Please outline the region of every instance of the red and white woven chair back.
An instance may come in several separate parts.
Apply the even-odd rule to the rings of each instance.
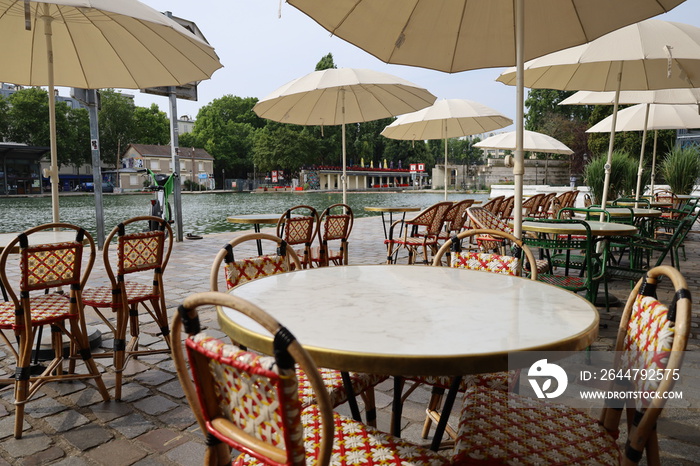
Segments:
[[[76,284],[80,282],[80,276],[83,248],[83,244],[76,241],[54,244],[30,245],[20,250],[20,266],[21,270],[20,291],[26,291],[41,290],[54,287]]]
[[[450,266],[454,268],[462,268],[472,270],[476,270],[515,276],[520,276],[521,266],[519,258],[505,255],[481,253],[470,251],[462,251],[460,252],[451,252],[450,257]]]
[[[451,203],[439,203],[432,207],[433,212],[433,216],[427,226],[426,235],[431,236],[437,235],[441,232],[444,222],[444,218],[451,206]]]
[[[489,229],[507,232],[512,234],[513,230],[504,220],[500,219],[495,215],[489,211],[481,207],[471,207],[467,211],[469,217],[478,229]]]
[[[252,437],[263,443],[288,452],[287,465],[305,465],[305,454],[297,382],[294,369],[286,370],[278,368],[274,358],[242,350],[236,346],[225,343],[201,333],[186,340],[187,351],[200,404],[205,406],[211,402],[203,397],[202,384],[213,383],[220,412],[226,419]],[[206,410],[202,411],[209,432],[217,437],[218,431],[210,427],[213,422]],[[263,461],[268,459],[252,450],[243,448],[244,452]],[[226,437],[219,438],[234,447],[239,446]],[[207,381],[202,379],[203,370],[208,373]]]
[[[230,262],[232,263],[224,264],[224,270],[227,289],[231,289],[243,283],[263,277],[290,271],[289,261],[284,256],[276,255],[266,255]]]
[[[127,234],[118,237],[118,273],[122,275],[130,273],[148,270],[152,270],[162,266],[165,237],[164,231],[155,230],[157,231],[150,231]]]
[[[675,323],[669,319],[669,308],[654,297],[638,295],[634,302],[624,338],[621,368],[624,374],[627,370],[650,372],[663,374],[667,366],[675,334]],[[658,390],[661,379],[656,377],[638,378],[631,379],[635,385],[636,390],[644,392],[654,392]],[[637,410],[646,407],[650,403],[650,399],[640,398],[637,403]]]
[[[348,215],[326,215],[324,222],[322,237],[322,240],[326,241],[347,239],[348,235],[348,230],[351,223],[351,217]]]

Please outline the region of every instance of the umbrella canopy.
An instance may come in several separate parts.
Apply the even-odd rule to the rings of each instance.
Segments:
[[[700,89],[663,89],[661,90],[635,91],[619,91],[619,104],[647,104],[644,121],[648,121],[649,111],[649,104],[700,104]],[[615,92],[603,92],[579,91],[558,104],[560,105],[614,105],[615,99]],[[663,128],[649,128],[645,125],[638,130],[643,131],[643,135],[636,190],[637,200],[641,196],[644,158],[647,129],[654,129],[654,145],[651,172],[651,192],[654,192],[656,153],[658,130]],[[677,129],[682,127],[668,128]]]
[[[415,112],[403,115],[383,130],[381,134],[391,139],[410,140],[445,139],[445,198],[447,201],[447,187],[448,183],[447,170],[447,139],[492,131],[513,124],[512,120],[496,110],[476,102],[460,99],[445,99],[437,102],[431,106]]]
[[[350,42],[386,62],[424,67],[447,72],[457,72],[479,68],[516,65],[521,71],[525,60],[550,52],[590,41],[615,29],[670,10],[684,0],[591,0],[584,2],[572,0],[542,0],[538,1],[512,0],[456,0],[449,2],[438,0],[336,0],[332,2],[321,2],[314,0],[288,0],[288,2],[308,15],[333,34]],[[522,136],[524,108],[524,88],[520,80],[516,94],[516,130],[518,134],[514,168],[515,190],[515,236],[520,236],[523,166]]]
[[[657,20],[646,20],[607,34],[589,43],[550,54],[527,62],[521,75],[525,85],[532,88],[545,88],[567,90],[615,91],[613,118],[613,127],[617,114],[620,90],[645,90],[700,87],[700,28],[684,24]],[[606,205],[615,133],[611,133],[601,205]],[[512,68],[502,73],[498,80],[507,84],[516,84],[517,70]]]
[[[539,152],[559,154],[572,154],[573,150],[553,137],[537,132],[525,130],[523,136],[523,150],[531,152]],[[516,145],[516,133],[513,131],[495,135],[477,143],[473,146],[486,149],[514,150]]]
[[[646,128],[655,130],[700,128],[700,116],[696,105],[639,104],[619,111],[615,128],[615,132],[628,131],[642,131]],[[599,122],[586,131],[587,133],[612,132],[612,115]],[[647,116],[647,105],[649,110]]]
[[[313,72],[290,82],[282,86],[258,102],[253,109],[258,116],[279,122],[303,125],[342,125],[342,178],[343,204],[347,199],[345,124],[372,121],[415,111],[431,105],[436,99],[430,92],[404,79],[385,73],[363,69],[340,68]]]
[[[49,87],[51,158],[50,172],[53,204],[53,222],[59,222],[58,185],[54,85],[91,89],[108,88],[138,88],[178,85],[209,78],[221,65],[212,47],[163,14],[135,0],[53,0],[49,2],[33,1],[0,0],[0,40],[5,46],[0,49],[0,60],[3,64],[0,74],[0,80],[17,84]]]
[[[658,130],[671,129],[689,129],[700,128],[700,118],[697,105],[686,105],[652,104],[647,103],[633,106],[619,111],[616,123],[616,132],[625,131],[643,131],[646,137],[646,130],[654,130],[654,139],[651,178],[651,193],[654,189],[656,154]],[[599,132],[612,132],[612,116],[608,116],[586,131],[590,133]],[[636,193],[638,199],[641,194],[642,188],[641,183],[644,146],[643,141]]]

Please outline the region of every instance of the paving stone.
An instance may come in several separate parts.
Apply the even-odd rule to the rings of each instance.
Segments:
[[[134,406],[138,409],[148,414],[156,416],[171,410],[175,408],[178,404],[160,395],[156,395],[154,396],[149,396],[134,403]]]
[[[24,432],[21,439],[16,439],[12,436],[4,440],[0,443],[0,447],[12,458],[21,458],[30,456],[47,449],[53,444],[51,438],[42,432],[36,431],[30,431],[28,432]]]
[[[155,428],[152,422],[149,421],[139,414],[135,413],[120,418],[109,423],[109,426],[115,429],[127,438],[132,439],[146,432]]]
[[[158,387],[157,389],[158,391],[175,398],[184,398],[184,392],[180,383],[177,379],[173,381]]]
[[[64,459],[58,462],[52,464],[52,466],[86,466],[90,464],[85,458],[77,456],[71,456]]]
[[[39,466],[47,464],[52,461],[56,460],[65,456],[65,452],[60,448],[56,446],[51,447],[26,458],[19,462],[22,466]]]
[[[113,400],[109,402],[103,402],[90,406],[90,409],[95,416],[100,420],[104,422],[108,422],[126,415],[133,413],[134,410],[131,404]]]
[[[76,427],[84,425],[90,422],[88,418],[74,410],[68,410],[52,416],[46,417],[45,420],[56,432],[65,432],[75,428]]]
[[[113,438],[113,434],[106,429],[94,423],[82,426],[65,433],[62,437],[79,450],[84,451],[109,441]]]
[[[164,371],[155,369],[152,369],[134,376],[134,380],[142,384],[152,386],[157,386],[169,381],[175,378],[175,375]]]
[[[176,432],[166,429],[156,429],[138,437],[136,439],[151,449],[159,453],[163,453],[191,440],[189,436],[185,435],[180,432]]]
[[[14,435],[14,429],[15,417],[13,412],[11,416],[7,416],[1,419],[0,420],[0,439],[6,438]],[[27,420],[25,415],[22,428],[23,432],[25,432],[31,428],[31,426]]]
[[[58,401],[48,396],[45,396],[39,399],[34,399],[25,405],[25,414],[29,415],[33,418],[42,418],[56,414],[69,409],[69,407]]]
[[[131,358],[124,369],[123,374],[124,377],[129,377],[143,372],[149,370],[149,366],[137,359]]]
[[[134,382],[130,382],[122,385],[122,394],[121,401],[126,402],[133,402],[141,399],[145,397],[150,395],[150,390]]]
[[[128,466],[147,456],[147,452],[132,442],[127,440],[115,440],[87,452],[88,457],[99,464],[105,466]]]
[[[11,466],[11,463],[10,463],[6,461],[2,458],[0,458],[0,466]]]
[[[93,404],[103,402],[102,396],[97,389],[90,388],[85,388],[85,389],[75,393],[70,394],[68,397],[75,406],[84,407],[89,406]]]
[[[190,441],[175,448],[166,453],[167,457],[178,464],[187,466],[201,463],[203,457],[207,448],[203,444],[192,441]]]
[[[74,380],[72,381],[63,381],[46,385],[46,388],[51,390],[58,395],[67,395],[84,389],[86,385],[83,381]]]
[[[184,430],[196,423],[196,420],[192,411],[189,406],[185,402],[185,406],[181,406],[158,417],[164,424],[170,428],[181,430]]]

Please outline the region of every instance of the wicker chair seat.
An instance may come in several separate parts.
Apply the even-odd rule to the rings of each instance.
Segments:
[[[380,465],[413,465],[432,466],[447,465],[451,464],[449,459],[437,453],[337,414],[333,412],[335,431],[335,439],[330,463],[334,466],[359,465],[367,466]],[[315,464],[319,449],[321,424],[319,409],[315,404],[305,408],[301,414],[301,420],[304,427],[304,444],[307,464]],[[233,466],[256,465],[269,465],[249,455],[242,454],[233,461]]]
[[[582,412],[566,406],[518,396],[512,393],[477,389],[466,393],[460,417],[453,464],[546,464],[607,464],[620,465],[620,454],[615,438],[594,419]]]
[[[68,296],[53,293],[40,295],[31,298],[31,305],[32,325],[37,326],[49,324],[67,319],[76,319],[79,317],[77,313],[71,312],[70,301]],[[0,303],[0,329],[11,329],[20,328],[16,325],[15,312],[15,305],[10,301]]]
[[[333,369],[323,368],[318,368],[331,400],[331,404],[335,407],[344,403],[348,400],[346,391],[343,382],[341,372]],[[355,394],[359,394],[375,386],[388,378],[389,376],[354,372],[349,372],[349,376],[352,383],[353,390]],[[302,369],[297,368],[297,373],[299,397],[302,407],[306,407],[317,403],[317,399],[307,376]]]
[[[121,306],[113,302],[113,292],[111,286],[102,286],[100,287],[86,289],[83,293],[83,303],[86,305],[101,308],[113,308]],[[126,281],[125,284],[128,304],[133,304],[145,301],[159,298],[159,294],[154,292],[153,285],[139,283],[131,281]]]

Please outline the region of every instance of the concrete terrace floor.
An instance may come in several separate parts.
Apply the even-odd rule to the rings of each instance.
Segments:
[[[204,439],[185,400],[170,359],[167,355],[152,355],[131,361],[125,374],[122,401],[103,402],[92,386],[81,382],[50,384],[42,388],[41,397],[27,404],[24,437],[17,441],[12,436],[14,417],[11,386],[0,388],[0,466],[7,464],[106,465],[201,465],[204,451]],[[169,314],[190,293],[209,290],[209,273],[213,258],[224,243],[241,232],[209,235],[200,240],[187,240],[176,244],[164,278]],[[696,402],[692,407],[667,409],[658,426],[663,464],[700,464],[700,406]],[[356,220],[350,243],[350,263],[355,264],[380,264],[386,260],[380,216]],[[421,386],[411,396],[404,407],[403,436],[411,441],[425,443],[420,437],[429,391]],[[688,260],[682,262],[681,268],[693,296],[700,296],[700,235],[692,231],[688,238],[686,249]],[[600,333],[595,349],[609,349],[613,346],[622,307],[615,307],[608,313],[601,308],[601,320],[609,324]],[[376,388],[376,401],[379,408],[378,423],[381,430],[388,430],[392,383],[390,379]],[[109,328],[88,312],[89,326],[102,332],[102,342],[96,353],[112,347]],[[695,305],[689,350],[696,353],[700,347],[700,306]],[[164,346],[154,325],[142,325],[142,343],[155,348]],[[206,310],[200,314],[208,332],[219,337],[225,337],[219,330],[214,310]],[[0,375],[14,372],[14,360],[4,346],[0,346]],[[98,286],[108,282],[99,256],[87,285]],[[114,379],[109,359],[96,359],[104,373],[105,382],[111,391]],[[613,282],[610,290],[624,301],[630,290],[628,282]],[[691,371],[695,389],[700,391],[700,371]],[[337,409],[345,415],[350,412],[344,404]],[[659,295],[666,303],[667,292]],[[249,256],[255,254],[251,247]]]

